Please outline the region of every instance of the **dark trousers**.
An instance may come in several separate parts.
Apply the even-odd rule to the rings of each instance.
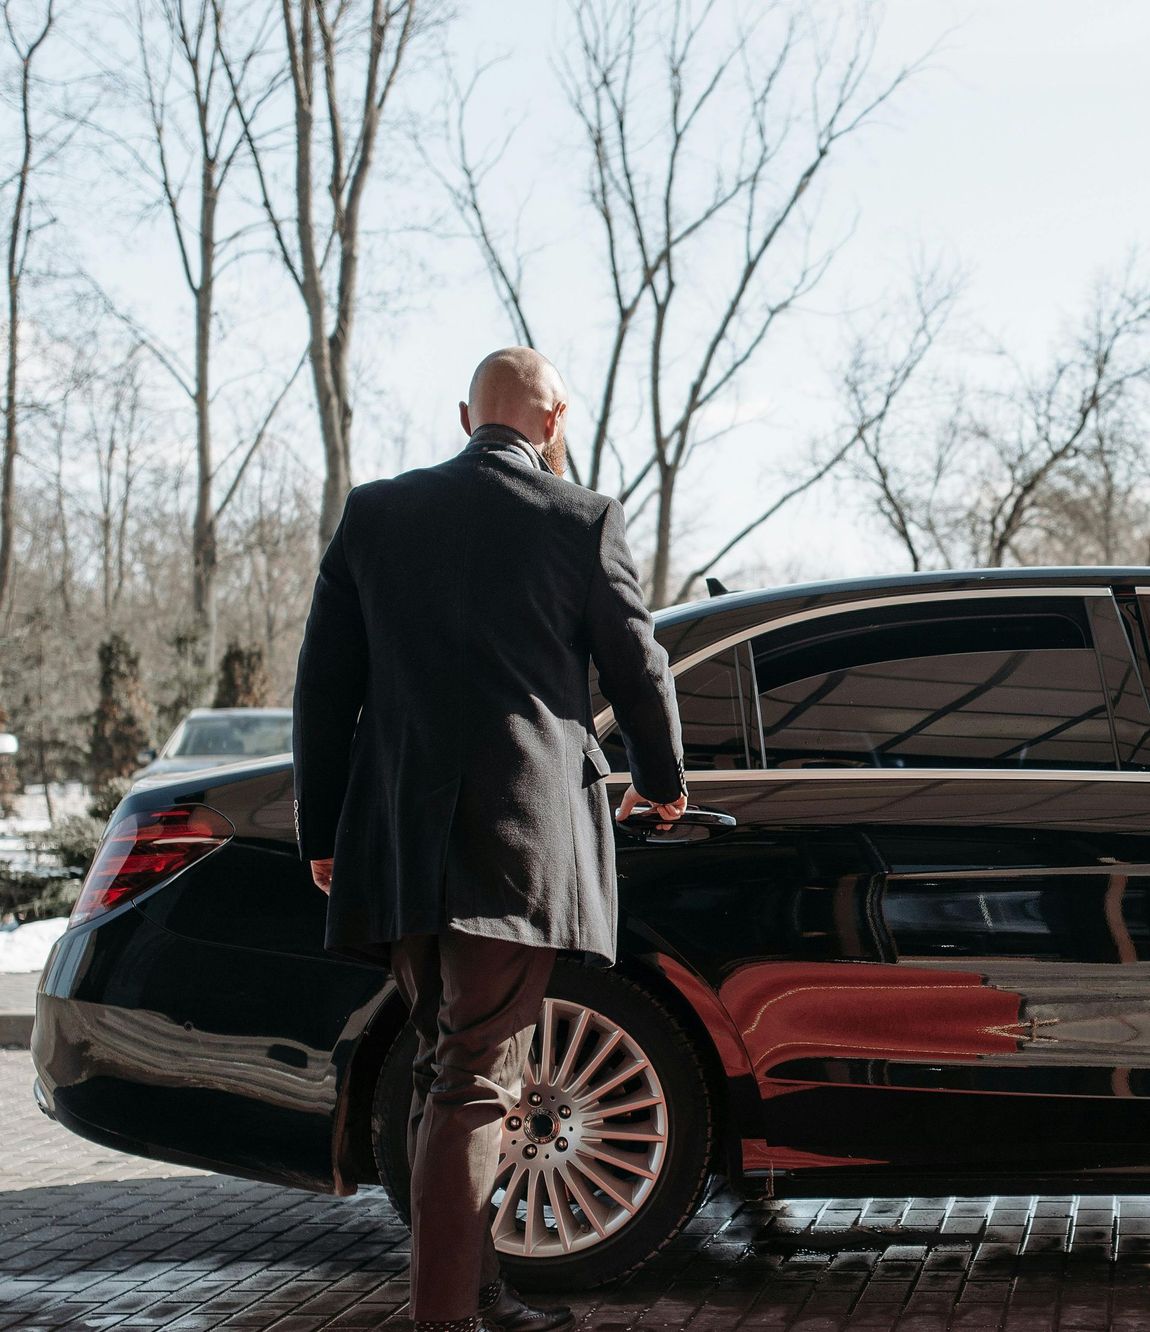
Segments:
[[[414,1095],[408,1133],[412,1220],[411,1305],[415,1320],[454,1320],[477,1313],[479,1289],[499,1277],[499,1263],[490,1232],[490,1203],[498,1161],[502,1122],[521,1098],[524,1067],[556,951],[446,930],[438,934],[410,935],[391,944],[391,965],[400,993],[409,1006],[420,1041],[413,1069]]]

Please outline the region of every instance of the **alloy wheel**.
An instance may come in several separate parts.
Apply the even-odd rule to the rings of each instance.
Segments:
[[[576,1002],[546,998],[525,1070],[522,1100],[504,1120],[495,1195],[494,1240],[500,1253],[535,1258],[558,1256],[593,1247],[620,1230],[637,1214],[654,1189],[667,1156],[668,1108],[658,1076],[647,1054],[621,1026],[597,1011]]]

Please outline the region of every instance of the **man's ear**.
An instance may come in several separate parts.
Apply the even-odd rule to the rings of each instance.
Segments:
[[[468,404],[460,400],[459,407],[460,421],[464,431],[469,437],[473,433],[471,428],[469,415]]]
[[[560,426],[566,414],[567,408],[567,402],[559,401],[551,410],[545,419],[545,440],[549,442],[556,437],[559,432]]]

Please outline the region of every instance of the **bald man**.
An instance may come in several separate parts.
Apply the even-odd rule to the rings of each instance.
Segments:
[[[565,427],[567,407],[566,388],[557,370],[548,360],[532,349],[513,346],[493,353],[482,360],[472,376],[467,402],[459,403],[461,425],[470,437],[478,427],[500,425],[520,435],[519,448],[528,443],[536,448],[550,470],[561,477],[566,473]]]
[[[557,951],[595,967],[615,961],[617,898],[612,821],[603,780],[610,769],[595,734],[588,674],[592,659],[625,744],[632,779],[616,817],[647,803],[668,826],[686,807],[679,719],[666,654],[653,638],[617,500],[564,481],[567,392],[555,366],[530,348],[512,347],[492,353],[477,368],[459,415],[470,442],[447,461],[353,488],[320,566],[298,663],[293,728],[296,832],[301,856],[328,897],[325,945],[335,955],[389,966],[418,1038],[407,1132],[412,1232],[411,1306],[417,1332],[546,1332],[575,1326],[568,1309],[532,1309],[503,1279],[491,1230],[490,1206],[504,1122],[521,1121],[524,1066]]]

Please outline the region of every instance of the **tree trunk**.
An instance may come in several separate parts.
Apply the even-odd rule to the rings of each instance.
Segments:
[[[9,231],[7,259],[8,329],[5,392],[4,451],[0,495],[0,609],[7,601],[11,580],[14,511],[15,465],[19,447],[17,410],[18,354],[21,267],[20,249],[24,228],[24,213],[31,155],[31,138],[26,116],[24,153]],[[24,69],[24,95],[27,100],[28,72]]]
[[[14,216],[10,238],[8,261],[8,326],[3,467],[0,482],[0,609],[6,603],[11,580],[14,509],[15,465],[18,450],[17,387],[19,312],[19,274],[17,256],[19,237],[19,220]]]
[[[631,305],[621,312],[615,332],[601,399],[591,451],[591,459],[587,484],[590,489],[599,489],[602,459],[605,450],[623,352],[635,307]]]
[[[347,350],[350,339],[351,316],[349,311],[337,324],[330,337],[324,338],[328,382],[331,399],[328,408],[320,415],[326,425],[329,416],[333,427],[330,440],[325,430],[324,440],[326,467],[320,537],[322,547],[329,542],[340,518],[345,497],[351,486],[350,441],[352,411],[347,372]],[[345,236],[343,246],[354,245],[354,241]],[[319,332],[323,335],[322,323]]]
[[[672,512],[676,472],[674,466],[660,466],[655,547],[651,581],[651,606],[659,609],[667,603],[670,573],[670,562],[673,525]]]
[[[13,49],[20,59],[20,101],[22,149],[8,236],[7,259],[8,306],[8,338],[5,389],[4,455],[0,483],[0,611],[7,602],[11,587],[15,480],[15,464],[19,446],[17,413],[18,345],[20,310],[20,286],[29,231],[27,215],[28,191],[32,168],[34,142],[31,121],[31,66],[34,55],[48,35],[53,21],[52,6],[50,2],[39,35],[22,51],[9,21],[8,33]],[[9,12],[5,5],[5,21]]]
[[[212,490],[213,476],[211,422],[210,365],[214,285],[215,223],[217,197],[214,161],[204,158],[201,171],[199,283],[195,290],[195,368],[194,401],[196,425],[197,472],[196,502],[193,529],[193,612],[197,637],[203,643],[200,649],[205,663],[215,661],[217,542]]]
[[[37,708],[39,720],[37,753],[40,778],[43,786],[46,812],[49,823],[54,822],[54,812],[50,788],[50,774],[47,759],[47,749],[45,737],[45,716],[43,678],[44,672],[43,621],[38,619],[35,624],[37,636]]]
[[[330,352],[322,323],[322,309],[311,317],[309,304],[309,315],[312,321],[310,357],[316,394],[325,460],[325,474],[321,508],[319,537],[321,548],[326,547],[338,524],[346,494],[350,486],[350,469],[347,462],[347,443],[342,429],[344,408],[333,380]]]

